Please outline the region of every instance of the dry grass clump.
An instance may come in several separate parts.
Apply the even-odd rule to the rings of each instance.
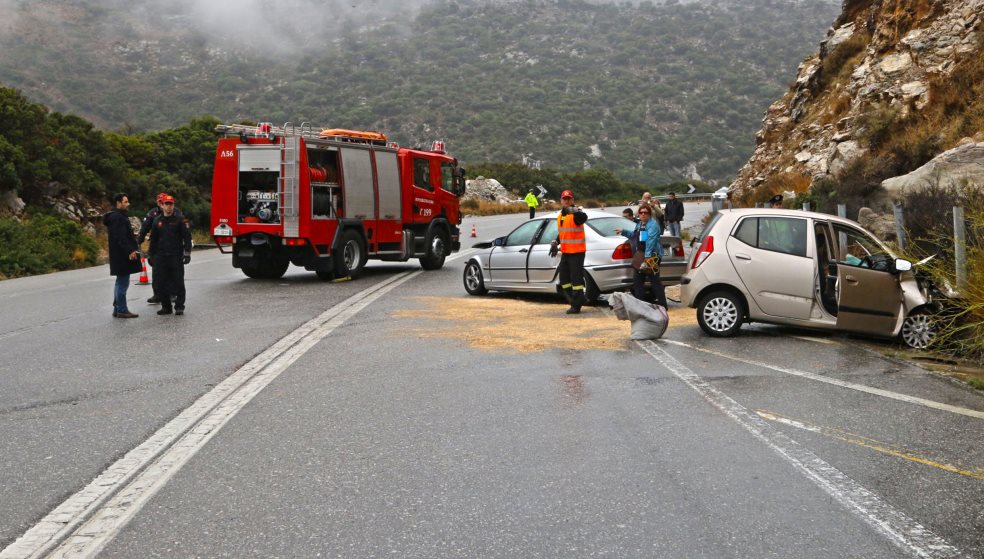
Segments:
[[[984,274],[984,209],[982,197],[978,194],[974,200],[964,198],[965,205],[967,284],[960,292],[960,296],[947,301],[939,319],[941,331],[936,344],[937,351],[956,357],[973,360],[984,367],[984,282],[980,281]],[[921,259],[934,252],[940,256],[923,265],[922,270],[930,275],[937,285],[955,285],[953,229],[938,223],[936,227],[928,230],[924,237],[915,240],[911,248],[912,259]]]
[[[862,31],[854,33],[850,38],[835,47],[823,60],[817,83],[820,91],[827,90],[833,83],[846,83],[855,66],[864,58],[866,49],[870,41],[870,35]]]

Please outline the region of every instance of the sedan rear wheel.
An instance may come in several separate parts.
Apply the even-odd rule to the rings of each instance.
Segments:
[[[484,280],[481,268],[477,262],[469,261],[466,265],[464,270],[463,279],[464,286],[467,292],[471,295],[485,295],[488,291],[484,284]]]
[[[738,297],[728,291],[716,291],[703,296],[697,306],[697,316],[700,327],[709,335],[717,337],[730,337],[736,335],[742,324],[744,313],[742,303]]]
[[[915,349],[925,349],[931,346],[935,340],[937,335],[937,326],[931,315],[924,311],[915,311],[904,320],[900,334],[901,340],[908,346]]]

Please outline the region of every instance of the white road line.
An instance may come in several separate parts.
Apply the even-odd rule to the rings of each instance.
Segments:
[[[142,443],[108,468],[87,486],[64,502],[0,553],[0,559],[21,559],[42,557],[61,543],[50,557],[90,557],[96,555],[164,484],[227,422],[267,385],[325,336],[358,312],[389,291],[422,273],[415,271],[395,275],[372,286],[338,304],[296,329],[247,363]]]
[[[909,403],[984,420],[984,411],[980,411],[956,406],[855,383],[824,376],[805,371],[782,367],[730,355],[698,347],[682,342],[671,340],[660,340],[664,343],[685,347],[697,351],[740,362],[816,381]]]
[[[883,501],[877,496],[808,450],[771,427],[767,422],[712,386],[653,342],[647,340],[636,343],[687,385],[744,428],[813,481],[830,496],[854,512],[870,526],[912,556],[923,558],[948,558],[958,556],[959,550],[917,522]]]

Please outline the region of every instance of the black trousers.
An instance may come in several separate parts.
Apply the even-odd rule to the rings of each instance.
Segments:
[[[559,278],[562,288],[566,291],[583,292],[584,286],[584,272],[583,268],[585,256],[584,252],[579,253],[562,253],[559,265]]]
[[[532,206],[530,206],[529,209],[529,218],[532,219],[534,218],[535,214],[536,208]]]
[[[640,300],[646,300],[646,294],[645,283],[648,279],[650,283],[650,288],[653,300],[665,308],[668,308],[665,292],[665,286],[663,285],[659,274],[641,274],[638,270],[634,270],[633,277],[633,293],[636,298]]]
[[[155,277],[159,282],[158,286],[160,299],[163,310],[172,309],[171,296],[177,296],[173,306],[184,309],[186,294],[184,280],[184,266],[182,262],[182,256],[163,256],[157,255],[154,260],[155,264]]]

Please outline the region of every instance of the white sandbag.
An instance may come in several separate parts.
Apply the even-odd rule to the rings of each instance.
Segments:
[[[631,320],[632,326],[631,340],[658,339],[665,333],[668,325],[668,314],[665,308],[657,304],[647,303],[638,299],[627,293],[614,293],[612,297],[611,305],[617,317],[621,320]]]
[[[616,292],[611,294],[609,300],[609,304],[616,317],[620,320],[628,320],[623,300],[623,296],[628,294],[621,292]]]

